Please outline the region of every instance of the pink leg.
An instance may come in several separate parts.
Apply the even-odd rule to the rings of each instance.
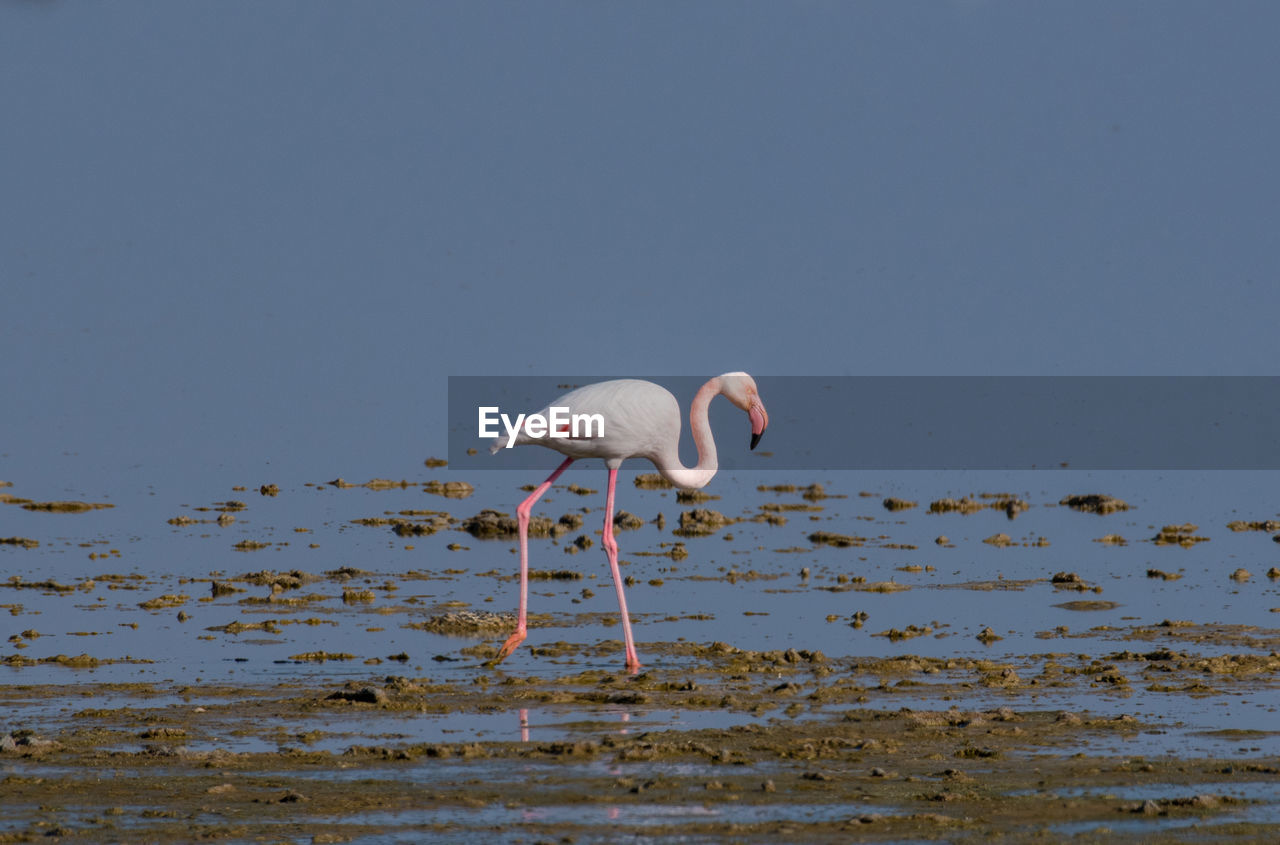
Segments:
[[[626,660],[626,668],[633,673],[637,672],[641,667],[635,647],[624,592],[624,587],[618,564],[618,549],[613,532],[614,503],[616,482],[618,470],[610,468],[606,501],[606,513],[602,541],[608,558],[620,608],[620,615],[623,628]]]
[[[573,461],[573,458],[566,458],[564,462],[537,488],[518,506],[517,511],[519,535],[520,563],[520,588],[517,625],[516,631],[507,639],[493,662],[498,662],[510,655],[527,636],[528,564],[528,527],[532,508],[551,485]]]

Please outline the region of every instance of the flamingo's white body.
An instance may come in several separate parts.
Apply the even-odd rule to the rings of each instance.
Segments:
[[[541,412],[547,418],[551,406],[568,408],[571,414],[599,414],[605,422],[601,436],[574,438],[534,438],[522,431],[515,436],[515,445],[538,444],[566,454],[566,459],[517,509],[520,550],[520,595],[516,630],[504,644],[495,660],[503,660],[527,637],[528,557],[528,527],[531,508],[568,466],[576,459],[601,458],[608,468],[605,522],[602,536],[617,594],[623,628],[627,669],[637,671],[640,665],[634,645],[617,558],[618,548],[613,536],[614,500],[618,468],[627,457],[648,458],[663,476],[681,489],[703,488],[718,470],[717,455],[706,411],[713,397],[722,394],[750,416],[753,450],[769,421],[753,379],[745,373],[737,372],[714,377],[701,387],[690,406],[690,423],[699,457],[696,467],[686,468],[680,462],[678,451],[681,422],[678,402],[666,388],[643,380],[621,379],[585,386],[562,396]],[[509,437],[499,439],[490,449],[495,453],[509,444]]]

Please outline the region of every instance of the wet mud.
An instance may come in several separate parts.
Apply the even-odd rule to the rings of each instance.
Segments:
[[[1133,607],[1145,592],[1191,590],[1208,582],[1253,596],[1275,594],[1279,573],[1269,541],[1205,574],[1187,562],[1196,551],[1280,532],[1278,521],[1128,524],[1100,538],[1094,516],[1121,520],[1129,506],[1102,495],[1039,498],[1007,493],[913,500],[867,492],[865,511],[841,513],[843,495],[814,482],[760,487],[747,507],[712,510],[647,478],[614,526],[628,531],[623,563],[644,667],[625,673],[611,584],[582,552],[599,553],[600,505],[574,484],[532,518],[531,638],[508,659],[494,663],[513,626],[515,517],[490,508],[465,517],[432,508],[429,502],[477,496],[478,484],[339,480],[305,487],[339,497],[421,495],[424,506],[361,504],[332,527],[270,529],[254,520],[254,509],[298,494],[287,485],[244,485],[263,497],[187,509],[240,519],[181,515],[163,528],[220,550],[219,567],[196,574],[129,570],[130,548],[27,531],[0,544],[10,562],[72,548],[89,560],[80,573],[8,575],[0,584],[9,622],[0,645],[0,842],[298,842],[713,842],[1273,842],[1280,836],[1280,628],[1236,623],[1226,614],[1153,619]],[[272,555],[304,555],[349,535],[386,544],[376,555],[315,555],[315,566],[265,565]],[[1050,510],[1090,524],[1071,535],[998,531]],[[785,630],[816,616],[789,648],[753,649],[740,643],[757,624]],[[972,602],[964,623],[896,605],[922,595],[940,596],[942,606]],[[184,635],[218,656],[187,668],[176,664],[165,639]],[[1213,709],[1242,700],[1271,715],[1248,723],[1212,719]],[[1077,563],[1083,553],[1127,555],[1124,579]],[[991,610],[1004,595],[1038,607],[1029,624]],[[720,601],[679,604],[685,592],[713,588]],[[998,572],[970,573],[970,557],[993,557]],[[422,544],[410,567],[386,563]],[[483,504],[516,498],[481,489]],[[321,542],[291,545],[286,530]]]
[[[76,711],[37,731],[15,726],[0,739],[0,784],[7,813],[0,841],[358,841],[372,837],[442,837],[445,841],[502,840],[603,842],[638,836],[655,840],[812,841],[1056,841],[1078,831],[1086,841],[1268,841],[1278,827],[1258,819],[1260,809],[1274,810],[1280,761],[1151,756],[1115,750],[1156,726],[1130,714],[1106,715],[1036,706],[1035,692],[1044,686],[1158,684],[1172,694],[1215,686],[1272,683],[1280,657],[1203,660],[1172,649],[1121,652],[1083,665],[1070,654],[1046,655],[1033,665],[909,656],[880,660],[832,659],[813,651],[756,652],[714,644],[649,644],[653,657],[684,664],[633,675],[590,669],[548,678],[480,667],[466,680],[384,674],[346,683],[283,683],[253,688],[192,684],[173,689],[151,684],[7,685],[2,699],[77,697]],[[412,739],[414,720],[498,712],[510,721],[502,739],[422,742]],[[639,723],[647,711],[705,712],[725,725],[650,729]],[[923,684],[951,706],[919,707],[914,696]],[[570,719],[545,727],[530,712]]]

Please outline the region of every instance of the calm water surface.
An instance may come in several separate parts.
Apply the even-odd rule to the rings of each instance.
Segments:
[[[1174,646],[1201,655],[1262,649],[1275,633],[1280,582],[1265,573],[1280,562],[1280,548],[1265,531],[1229,531],[1226,523],[1277,518],[1273,473],[1102,473],[1048,472],[738,473],[718,476],[707,490],[720,498],[699,505],[748,520],[766,504],[809,505],[813,510],[784,510],[785,525],[743,520],[704,537],[673,537],[680,510],[673,491],[636,489],[624,475],[617,503],[647,522],[618,536],[639,643],[723,641],[744,649],[817,649],[831,656],[953,655],[1028,662],[1048,652],[1096,656],[1160,645],[1126,640],[1134,628],[1168,620],[1241,627],[1240,638]],[[160,487],[128,474],[78,484],[24,477],[3,492],[34,500],[74,499],[115,505],[84,513],[52,513],[2,507],[3,535],[37,539],[38,548],[1,545],[7,657],[34,659],[66,654],[128,661],[79,670],[56,665],[0,667],[8,683],[145,682],[266,684],[289,676],[370,677],[413,670],[453,678],[477,671],[480,662],[462,649],[498,639],[444,637],[404,626],[455,609],[510,612],[516,597],[514,540],[479,540],[456,528],[409,539],[352,520],[434,509],[462,518],[489,507],[512,513],[530,479],[509,472],[453,473],[421,466],[406,470],[407,489],[336,488],[322,466],[312,478],[246,477],[236,486],[192,478]],[[588,645],[617,639],[616,606],[600,546],[567,555],[580,533],[599,539],[604,471],[580,471],[563,479],[598,491],[581,497],[558,485],[534,511],[553,517],[584,510],[585,526],[558,539],[531,540],[531,567],[579,573],[580,579],[533,582],[530,612],[546,615],[508,666],[548,675],[615,666],[617,655],[539,658],[528,647],[563,641]],[[1141,694],[1045,697],[1045,705],[1134,712],[1195,728],[1248,727],[1265,730],[1274,716],[1272,702],[1220,695],[1199,699]],[[213,597],[209,581],[263,570],[303,571],[321,579],[280,595],[314,597],[299,607],[263,604],[271,589],[240,583],[246,592]],[[927,513],[933,499],[1008,492],[1031,505],[1014,519],[992,509],[969,515]],[[1099,492],[1130,503],[1129,511],[1099,517],[1057,505],[1066,494]],[[1185,548],[1150,543],[1160,526],[1191,522],[1210,540]],[[470,481],[476,492],[465,500],[429,495],[419,485],[430,478]],[[213,508],[231,499],[246,504],[231,524],[170,525],[171,517],[217,518]],[[822,483],[828,498],[809,502],[798,493],[761,491],[759,485]],[[807,538],[817,529],[867,538],[857,547],[817,546]],[[1056,572],[1074,572],[1094,591],[1062,590],[1048,581]],[[893,593],[850,590],[858,578],[910,587]],[[275,631],[225,632],[224,625],[277,620]],[[890,513],[881,503],[888,495],[920,502],[916,508]],[[930,632],[902,642],[878,634],[911,626]],[[350,657],[318,664],[293,658],[316,650]],[[144,610],[139,604],[164,596],[185,596],[178,606]],[[17,589],[14,580],[76,586],[75,590]],[[1109,610],[1076,610],[1061,606],[1074,601],[1111,601]],[[674,542],[684,542],[689,556],[677,562],[660,554]],[[364,572],[345,582],[322,577],[342,566]],[[372,591],[362,601],[344,601],[343,589]],[[1000,549],[983,540],[1006,533],[1014,544]],[[1147,577],[1151,568],[1182,576],[1175,581]],[[976,638],[987,627],[1002,638],[987,645]],[[1127,538],[1124,546],[1096,542],[1109,533]],[[262,483],[278,484],[279,496],[260,495]],[[235,548],[244,540],[266,545],[251,552]],[[861,629],[848,624],[859,611],[868,615]],[[1229,577],[1241,567],[1253,575],[1245,581]],[[483,718],[466,729],[484,734]]]

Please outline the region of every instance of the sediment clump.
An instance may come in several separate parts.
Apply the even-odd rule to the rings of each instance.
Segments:
[[[929,513],[941,513],[958,512],[962,514],[972,514],[985,509],[986,505],[966,496],[960,499],[950,498],[945,498],[931,502],[929,508]]]
[[[464,610],[429,616],[426,620],[407,624],[405,627],[443,635],[462,636],[483,635],[488,636],[506,632],[514,627],[516,619],[510,614],[481,611]]]
[[[325,701],[338,701],[354,703],[383,704],[389,702],[389,696],[386,690],[381,687],[361,685],[352,681],[345,689],[336,691],[325,697]]]
[[[478,539],[518,537],[518,520],[506,514],[492,509],[485,509],[474,516],[462,521],[461,528]],[[545,516],[531,516],[528,529],[529,537],[557,537],[573,529],[561,522],[557,523]]]
[[[581,580],[583,577],[582,573],[570,570],[538,570],[530,569],[527,577],[531,580]]]
[[[267,542],[263,542],[246,539],[236,543],[232,547],[237,551],[246,552],[259,550],[267,548],[273,544]]]
[[[1259,531],[1271,533],[1280,532],[1280,520],[1269,520],[1260,521],[1242,521],[1238,520],[1232,521],[1227,524],[1228,529],[1234,532],[1253,531]]]
[[[625,530],[636,530],[643,527],[644,521],[639,517],[624,510],[618,510],[615,514],[613,521],[614,529]]]
[[[1064,571],[1056,573],[1051,577],[1051,582],[1055,588],[1082,591],[1086,591],[1092,589],[1083,578],[1077,573]]]
[[[679,525],[672,533],[678,536],[687,537],[710,535],[725,525],[733,524],[739,520],[727,517],[718,511],[700,508],[682,512],[679,519]]]
[[[1151,540],[1156,545],[1178,545],[1184,548],[1189,548],[1197,543],[1206,542],[1211,538],[1196,535],[1195,533],[1198,529],[1197,525],[1190,523],[1179,525],[1165,525]]]
[[[979,641],[987,645],[1003,639],[1003,637],[995,633],[990,626],[986,626],[976,637]]]
[[[1021,513],[1029,509],[1030,505],[1027,501],[1008,495],[1001,494],[995,497],[995,500],[987,504],[990,509],[1003,511],[1010,520],[1014,519]]]
[[[946,513],[957,512],[963,515],[968,515],[987,509],[1004,511],[1007,517],[1011,520],[1030,507],[1028,502],[1008,493],[983,493],[980,497],[991,501],[981,502],[971,496],[967,496],[957,499],[948,497],[930,502],[929,513]]]
[[[1088,494],[1084,495],[1072,495],[1066,496],[1060,500],[1059,504],[1078,511],[1102,515],[1129,510],[1130,506],[1122,500],[1108,495],[1100,494]]]
[[[1121,606],[1118,602],[1098,600],[1078,600],[1055,604],[1054,606],[1068,610],[1079,611],[1102,611],[1115,609]]]
[[[437,480],[430,480],[423,485],[424,491],[430,494],[456,499],[464,499],[474,494],[474,486],[464,481],[455,481],[441,482]]]
[[[79,501],[58,501],[38,502],[2,495],[0,501],[11,504],[19,504],[24,510],[60,513],[81,513],[93,510],[114,508],[115,504],[107,503],[91,503]]]
[[[256,586],[266,586],[276,589],[296,589],[312,581],[318,580],[316,576],[299,570],[295,570],[288,572],[277,572],[269,570],[263,570],[256,573],[244,573],[235,580],[246,582]]]
[[[215,598],[246,591],[242,588],[237,587],[228,581],[221,581],[214,579],[211,584],[211,595]]]
[[[25,730],[18,730],[0,737],[0,754],[22,757],[39,757],[58,750],[62,748],[62,744],[54,740],[45,739]]]
[[[185,594],[178,595],[176,594],[165,594],[149,600],[138,603],[139,607],[146,610],[152,610],[169,608],[182,606],[191,598]]]
[[[808,538],[810,542],[816,545],[828,545],[838,547],[860,547],[866,543],[866,538],[824,531],[820,531],[809,534]]]

